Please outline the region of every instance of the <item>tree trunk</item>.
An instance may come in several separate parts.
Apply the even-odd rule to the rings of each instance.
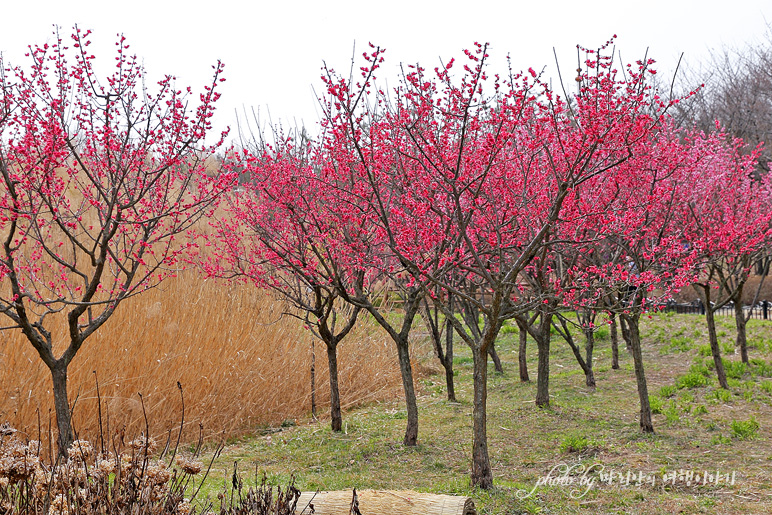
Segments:
[[[630,338],[630,348],[633,359],[640,404],[640,424],[641,430],[645,433],[654,433],[651,410],[643,362],[639,329],[639,324],[640,314],[634,315],[621,315],[621,320],[624,326],[626,321]]]
[[[449,402],[457,402],[455,394],[453,368],[453,346],[454,330],[451,323],[447,321],[446,326],[446,347],[442,363],[445,371],[447,396]]]
[[[709,342],[719,384],[723,389],[729,389],[718,342],[717,333],[715,323],[715,309],[711,302],[710,292],[711,292],[710,284],[705,284],[693,285],[701,295],[701,301],[703,302],[709,336]]]
[[[501,361],[498,355],[494,344],[491,344],[488,350],[488,353],[494,363],[494,368],[497,373],[503,373],[503,369]]]
[[[488,354],[472,347],[474,367],[473,439],[473,457],[471,481],[472,486],[485,489],[489,489],[493,487],[492,472],[490,465],[487,442],[487,360]]]
[[[421,316],[425,322],[433,343],[435,354],[443,367],[445,373],[447,396],[449,402],[456,402],[453,371],[453,340],[454,330],[449,317],[444,321],[445,331],[446,348],[443,350],[442,339],[443,330],[441,330],[436,307],[433,318],[428,304],[425,299],[422,305]],[[452,295],[449,295],[449,309],[451,313],[453,308]]]
[[[526,355],[528,333],[527,328],[523,327],[518,320],[519,334],[519,349],[518,353],[519,373],[521,382],[530,382],[528,371],[527,362],[527,353]]]
[[[547,338],[540,338],[537,340],[538,356],[537,379],[537,384],[536,407],[549,407],[549,358],[550,340],[548,336]]]
[[[401,321],[401,328],[398,332],[384,317],[377,307],[367,301],[363,301],[363,306],[390,335],[397,348],[399,363],[405,398],[407,414],[407,425],[403,442],[407,446],[417,446],[418,426],[418,412],[409,349],[409,332],[412,326],[416,315],[419,311],[421,298],[419,289],[413,289],[404,293],[403,314]]]
[[[449,366],[444,366],[445,374],[447,394],[447,398],[448,402],[457,402],[454,386],[454,377],[452,365],[452,357],[450,360],[451,362]]]
[[[624,317],[620,317],[620,324],[622,335],[626,345],[626,349],[628,353],[632,352],[631,345],[632,347],[630,331],[628,323]]]
[[[58,451],[60,456],[67,457],[67,451],[72,444],[74,440],[71,419],[71,410],[68,402],[67,381],[67,366],[58,360],[50,370],[52,374],[52,381],[56,418],[59,435],[58,440]]]
[[[733,298],[736,327],[736,349],[740,351],[742,363],[749,364],[749,359],[747,347],[746,319],[742,303],[742,290],[740,290],[738,294]]]
[[[561,334],[571,349],[586,378],[586,386],[595,387],[594,373],[591,367],[591,361],[587,362],[582,355],[580,350],[573,338],[566,323],[562,319],[561,321],[562,329],[556,326],[556,330]],[[591,351],[588,351],[590,360],[592,359]]]
[[[721,387],[725,389],[729,389],[723,364],[720,348],[718,342],[714,315],[716,314],[709,303],[706,303],[706,308],[705,312],[708,329],[710,346],[718,380]]]
[[[409,346],[406,338],[405,340],[396,342],[397,346],[400,368],[405,396],[407,413],[407,425],[403,443],[407,446],[413,446],[417,445],[418,428],[418,414],[417,405],[413,380],[412,367],[410,361]]]
[[[329,370],[330,390],[330,405],[331,427],[333,431],[342,431],[342,419],[339,390],[338,379],[337,352],[337,346],[333,343],[326,343]]]
[[[552,314],[543,314],[540,324],[539,335],[537,339],[538,358],[537,379],[537,385],[536,406],[542,408],[549,407],[549,363],[550,343],[551,335],[550,331]]]
[[[616,370],[620,368],[619,365],[618,337],[617,328],[617,322],[615,313],[610,313],[610,335],[612,351],[612,369]]]
[[[592,327],[584,330],[586,339],[586,356],[585,361],[586,367],[584,371],[586,378],[586,386],[594,388],[596,385],[593,368],[594,335]]]

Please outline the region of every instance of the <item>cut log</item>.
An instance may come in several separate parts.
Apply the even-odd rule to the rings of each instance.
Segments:
[[[358,507],[362,515],[477,515],[473,499],[466,497],[404,491],[361,490],[357,491]],[[296,515],[308,515],[312,513],[310,505],[314,508],[314,515],[350,515],[353,491],[341,491],[307,492],[302,493],[297,505]]]

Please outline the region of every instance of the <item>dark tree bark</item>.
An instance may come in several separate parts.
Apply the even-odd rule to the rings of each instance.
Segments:
[[[330,391],[330,398],[331,406],[330,410],[331,422],[331,427],[333,431],[342,431],[342,418],[338,379],[337,350],[337,345],[331,345],[327,344],[327,351],[329,371]]]
[[[630,353],[632,352],[632,347],[631,336],[628,322],[627,322],[625,317],[620,317],[619,321],[620,323],[621,331],[623,338],[625,342],[627,352]]]
[[[487,442],[487,381],[489,349],[494,343],[500,331],[502,322],[501,311],[504,307],[505,297],[499,292],[494,292],[490,304],[490,311],[486,313],[485,322],[481,328],[479,321],[478,310],[468,301],[461,301],[461,312],[467,323],[463,325],[453,317],[447,317],[452,323],[454,329],[470,348],[473,356],[473,376],[474,382],[473,405],[473,447],[471,480],[472,486],[488,489],[492,487],[493,481]]]
[[[749,274],[751,259],[747,259],[745,263],[747,266],[743,268],[742,275],[738,278],[733,292],[732,299],[734,306],[736,329],[736,351],[739,351],[743,363],[749,364],[749,359],[747,345],[747,329],[746,325],[752,314],[752,310],[746,315],[743,308],[743,297]],[[756,305],[769,272],[770,265],[772,259],[768,257],[757,257],[755,263],[756,271],[760,278],[759,282],[755,290],[751,305]]]
[[[739,290],[733,298],[736,329],[736,348],[740,353],[742,362],[749,365],[749,359],[747,345],[746,317],[743,309],[742,298],[742,290]]]
[[[473,425],[473,457],[471,481],[473,485],[485,489],[489,489],[493,487],[492,469],[491,471],[487,442],[487,371],[488,365],[487,361],[488,353],[478,348],[473,350],[474,382]]]
[[[405,398],[407,414],[407,424],[403,443],[407,446],[416,446],[418,434],[418,413],[409,348],[408,336],[416,316],[419,311],[423,297],[422,289],[418,287],[412,287],[403,291],[403,315],[401,319],[401,325],[398,331],[384,316],[379,307],[373,304],[372,300],[358,290],[356,298],[342,288],[341,292],[347,302],[361,307],[369,312],[380,326],[386,330],[397,347],[399,363]]]
[[[715,322],[715,311],[720,306],[711,304],[711,285],[709,281],[706,283],[693,286],[699,290],[705,307],[706,323],[708,330],[709,342],[719,384],[722,388],[727,389],[729,388],[719,346]]]
[[[312,307],[307,305],[303,308],[306,312],[305,320],[307,325],[313,329],[325,344],[327,352],[330,384],[330,407],[331,429],[335,431],[342,431],[342,414],[339,387],[339,379],[337,359],[337,350],[340,343],[350,332],[355,326],[361,307],[352,306],[346,314],[344,326],[336,333],[336,324],[339,312],[336,308],[337,294],[332,293],[318,285],[314,285],[312,289],[314,302]],[[296,301],[301,306],[305,305]]]
[[[609,313],[610,323],[610,334],[612,353],[612,369],[616,370],[620,368],[619,363],[618,336],[617,325],[616,313]]]
[[[566,319],[558,314],[559,325],[553,321],[554,328],[568,344],[572,351],[577,361],[585,375],[585,379],[586,385],[593,388],[596,386],[595,382],[594,373],[592,367],[592,348],[593,334],[590,328],[589,335],[587,330],[583,328],[584,335],[588,340],[586,348],[587,356],[583,357],[581,351],[575,341],[569,329],[568,323]]]
[[[456,402],[454,383],[453,364],[453,336],[454,332],[450,320],[446,320],[444,324],[444,330],[441,328],[439,320],[439,311],[435,305],[433,314],[429,308],[428,302],[424,299],[421,315],[425,321],[431,336],[435,354],[443,367],[445,375],[447,396],[449,402]],[[442,344],[443,330],[446,342],[444,350]],[[452,311],[452,297],[448,302],[449,307]]]
[[[550,334],[537,338],[538,359],[537,372],[537,383],[536,406],[542,408],[549,407],[549,363],[550,341]]]
[[[524,327],[520,320],[516,319],[519,330],[519,348],[518,352],[519,374],[521,382],[530,382],[527,364],[527,344],[528,332],[527,327]]]
[[[66,452],[72,444],[74,440],[73,431],[71,421],[71,409],[68,402],[67,379],[67,375],[68,365],[58,360],[55,365],[51,368],[54,403],[58,432],[58,449],[60,455],[66,456]]]
[[[708,328],[710,348],[716,370],[717,378],[720,386],[725,389],[729,388],[723,363],[721,356],[721,351],[719,346],[715,324],[715,311],[709,307],[706,307],[706,319]]]
[[[594,330],[591,328],[585,328],[585,336],[586,340],[585,351],[585,360],[586,368],[584,369],[586,377],[586,385],[590,387],[595,387],[596,385],[594,374],[593,365],[594,337]]]
[[[412,366],[410,361],[409,348],[407,337],[396,342],[397,346],[400,369],[406,402],[407,418],[407,425],[403,442],[405,446],[413,446],[417,445],[418,428],[418,414],[417,403],[413,380]]]
[[[453,347],[454,331],[450,322],[446,322],[446,349],[443,364],[445,371],[448,402],[457,402],[454,385],[453,362]]]
[[[583,333],[585,337],[585,354],[584,361],[585,365],[583,368],[586,378],[586,386],[594,388],[596,385],[593,367],[593,356],[595,340],[594,341],[595,322],[597,315],[597,311],[593,309],[591,310],[585,310],[581,312],[577,312],[577,317],[581,324]]]
[[[498,373],[503,373],[503,369],[501,361],[495,348],[495,344],[491,344],[489,348],[488,353],[492,360],[494,364],[495,371]]]
[[[641,348],[639,326],[640,314],[621,314],[621,320],[627,324],[630,337],[630,346],[633,359],[640,405],[640,427],[643,433],[654,433],[651,410]]]
[[[544,408],[549,407],[550,398],[549,393],[549,359],[551,336],[551,323],[553,316],[553,310],[541,312],[538,316],[540,321],[537,327],[534,326],[536,315],[529,320],[522,318],[520,319],[526,326],[529,333],[534,339],[537,345],[538,358],[537,371],[537,391],[535,403],[537,407]]]

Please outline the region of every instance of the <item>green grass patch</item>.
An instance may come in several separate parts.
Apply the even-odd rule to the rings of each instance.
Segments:
[[[772,381],[768,380],[765,380],[759,384],[759,388],[764,392],[770,395],[772,395]]]
[[[757,437],[760,426],[759,422],[752,416],[750,419],[742,421],[743,420],[733,420],[730,425],[733,437],[742,440],[753,439]]]
[[[672,385],[668,385],[661,388],[660,387],[659,395],[663,398],[668,398],[673,397],[676,393],[678,389],[676,386]]]
[[[718,388],[713,390],[710,396],[713,400],[714,399],[719,402],[727,403],[731,401],[732,397],[731,391],[722,388]]]
[[[595,440],[582,435],[571,435],[564,437],[560,444],[560,451],[563,453],[582,453],[599,447],[599,443]]]
[[[664,406],[664,400],[659,397],[654,396],[650,396],[649,401],[650,407],[653,414],[661,414]]]
[[[676,384],[677,388],[681,389],[686,388],[694,388],[707,386],[710,383],[707,377],[701,373],[694,372],[690,372],[685,375],[681,376],[676,379]]]
[[[750,368],[751,374],[755,376],[766,377],[772,377],[772,363],[767,362],[762,359],[757,358],[749,359],[750,363]]]
[[[667,346],[663,348],[663,352],[667,353],[678,352],[682,353],[690,351],[693,348],[694,342],[690,337],[686,336],[678,336],[671,339],[671,343]]]
[[[738,379],[742,378],[745,373],[746,369],[746,364],[740,361],[732,361],[722,358],[722,362],[725,370],[725,372],[728,378]]]

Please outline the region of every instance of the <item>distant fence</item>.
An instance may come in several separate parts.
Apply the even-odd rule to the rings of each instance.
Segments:
[[[683,304],[671,303],[664,305],[661,311],[666,312],[674,312],[680,314],[694,314],[705,315],[705,307],[701,301],[691,303]],[[772,303],[767,301],[763,301],[753,306],[742,306],[746,316],[750,313],[750,319],[756,319],[767,320],[772,319]],[[722,316],[734,316],[734,305],[730,303],[720,308],[716,311],[716,315]]]

